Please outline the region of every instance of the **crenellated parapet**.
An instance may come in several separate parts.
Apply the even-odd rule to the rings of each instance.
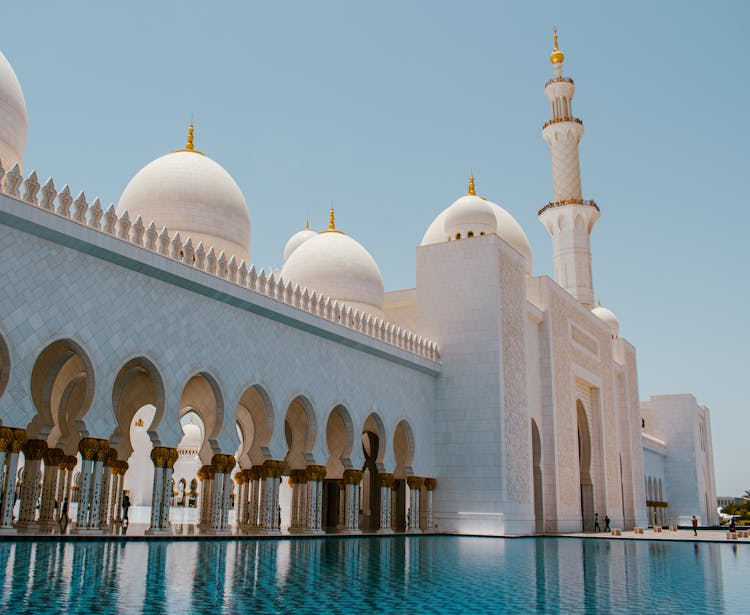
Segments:
[[[243,261],[238,262],[233,255],[229,260],[222,250],[218,255],[213,246],[205,246],[201,241],[195,246],[191,237],[181,237],[178,231],[172,237],[166,227],[158,229],[154,221],[145,222],[139,215],[133,221],[126,210],[118,214],[113,203],[104,209],[98,197],[90,205],[84,191],[74,198],[68,184],[58,191],[52,178],[41,184],[35,170],[24,179],[17,164],[7,172],[0,166],[0,192],[27,204],[164,257],[287,305],[437,363],[441,357],[436,343],[381,318],[319,293],[284,280],[276,273],[259,270]]]

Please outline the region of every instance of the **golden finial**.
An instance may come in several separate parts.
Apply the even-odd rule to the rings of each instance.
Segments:
[[[474,177],[472,172],[470,175],[467,194],[470,195],[474,196],[476,195],[475,188]]]
[[[306,218],[305,230],[310,230],[309,219],[309,217]]]
[[[345,234],[341,231],[335,228],[335,214],[334,209],[332,206],[329,213],[329,225],[327,229],[323,232],[325,233],[330,232],[334,233]]]
[[[185,149],[190,151],[194,151],[194,125],[191,121],[190,125],[189,123],[187,142]]]
[[[559,64],[565,59],[565,55],[560,49],[557,45],[557,29],[555,26],[552,30],[552,42],[554,43],[555,47],[554,51],[549,55],[549,61],[553,64]]]
[[[601,300],[599,297],[597,307],[601,308],[602,307]]]
[[[202,155],[204,154],[194,148],[194,125],[192,120],[189,125],[188,131],[187,142],[185,148],[177,151],[180,152],[190,152]]]

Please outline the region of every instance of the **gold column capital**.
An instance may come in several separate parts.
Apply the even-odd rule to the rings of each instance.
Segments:
[[[244,470],[239,470],[239,471],[235,473],[234,477],[233,477],[235,482],[239,485],[241,485],[245,483],[246,482],[246,478],[244,474]]]
[[[408,487],[413,490],[419,490],[422,488],[424,479],[420,477],[414,476],[410,476],[406,478]]]
[[[46,441],[38,439],[28,439],[23,447],[23,451],[24,455],[27,460],[42,460],[48,448]]]
[[[379,473],[378,478],[380,486],[387,487],[392,487],[394,481],[394,477],[392,473]]]
[[[343,479],[346,484],[358,485],[361,481],[363,476],[363,470],[348,469],[344,471]]]
[[[44,454],[44,461],[47,466],[59,466],[63,460],[65,460],[66,456],[63,450],[58,448],[48,448]]]
[[[13,453],[18,453],[22,451],[25,444],[27,440],[27,433],[25,429],[15,428],[11,428],[13,433],[11,442],[7,451]]]
[[[424,481],[424,485],[425,489],[429,491],[433,491],[435,489],[437,482],[435,478],[425,478]]]
[[[305,471],[306,479],[313,481],[320,481],[326,478],[327,471],[326,467],[322,465],[308,465]]]
[[[284,469],[285,465],[284,461],[272,460],[266,460],[263,465],[266,475],[266,477],[278,478],[282,476]]]
[[[150,457],[154,464],[155,468],[162,468],[166,467],[168,456],[169,458],[169,449],[166,447],[154,447],[151,451]]]
[[[13,438],[13,432],[11,428],[7,427],[0,427],[0,451],[8,451]]]

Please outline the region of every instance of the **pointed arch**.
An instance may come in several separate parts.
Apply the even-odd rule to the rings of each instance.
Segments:
[[[244,390],[237,407],[236,419],[241,433],[242,444],[239,459],[240,466],[248,468],[254,465],[260,465],[266,460],[271,458],[269,451],[269,444],[272,438],[274,429],[274,409],[269,395],[265,388],[257,383]]]
[[[329,454],[326,466],[328,471],[327,478],[342,478],[344,470],[351,467],[351,456],[354,438],[353,423],[350,412],[343,404],[338,404],[329,413],[326,425],[326,438]]]
[[[28,426],[29,438],[47,439],[51,433],[56,445],[61,432],[65,431],[75,441],[71,444],[63,442],[62,445],[75,448],[81,433],[86,431],[84,418],[90,408],[94,395],[95,380],[93,366],[89,354],[74,340],[67,338],[52,342],[41,351],[34,364],[31,377],[31,396],[37,413]]]
[[[152,361],[145,357],[139,356],[126,361],[115,378],[112,393],[112,405],[117,424],[110,438],[110,442],[118,452],[118,459],[128,459],[133,451],[130,433],[131,423],[139,409],[151,404],[155,409],[154,416],[148,429],[150,434],[156,431],[164,415],[165,403],[165,390],[163,378],[160,371]]]
[[[290,469],[304,469],[308,465],[314,463],[313,450],[315,446],[317,434],[317,424],[313,406],[307,397],[300,395],[292,400],[287,409],[285,417],[285,427],[288,449],[285,461]]]
[[[0,332],[0,396],[1,398],[6,389],[9,381],[11,366],[9,349],[3,335]],[[0,426],[2,423],[2,419],[0,419]]]
[[[581,523],[583,531],[593,530],[594,518],[594,495],[591,474],[592,447],[590,430],[585,407],[580,399],[576,399],[577,417],[577,431],[580,489]]]
[[[415,450],[413,429],[407,419],[401,419],[394,430],[393,443],[393,450],[396,465],[394,471],[394,476],[399,479],[403,479],[414,473],[412,468]]]
[[[201,371],[189,378],[182,391],[179,407],[179,419],[190,410],[194,412],[202,419],[205,430],[204,442],[199,456],[204,463],[209,463],[214,454],[222,452],[216,442],[222,427],[224,416],[224,398],[216,377],[205,371]]]

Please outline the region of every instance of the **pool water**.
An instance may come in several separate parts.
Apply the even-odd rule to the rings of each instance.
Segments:
[[[0,613],[317,613],[651,613],[747,613],[750,600],[750,546],[736,544],[629,541],[564,538],[507,539],[441,536],[421,537],[398,536],[386,538],[345,538],[231,541],[23,542],[0,542]]]

